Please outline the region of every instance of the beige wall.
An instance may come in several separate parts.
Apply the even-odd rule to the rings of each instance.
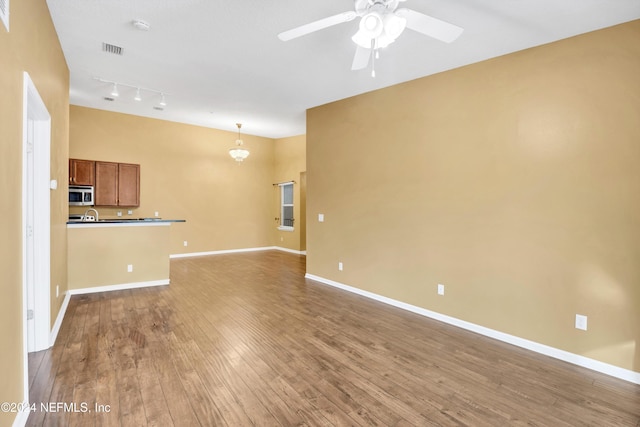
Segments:
[[[273,221],[274,245],[297,251],[304,251],[306,247],[306,217],[304,209],[304,203],[306,195],[306,180],[304,176],[306,169],[306,139],[305,135],[290,137],[275,140],[275,162],[274,183],[294,181],[294,231],[277,230],[278,221]],[[275,210],[276,214],[273,218],[280,217],[280,189],[277,185],[273,187]]]
[[[1,402],[21,402],[23,397],[22,366],[22,239],[21,235],[22,123],[23,71],[28,72],[51,116],[51,177],[61,184],[58,191],[51,191],[51,285],[53,290],[51,304],[52,325],[63,299],[55,297],[55,286],[59,284],[62,292],[66,286],[66,234],[67,202],[66,194],[68,143],[68,115],[69,73],[45,2],[36,0],[11,1],[10,8],[10,33],[0,24],[0,128],[0,195],[2,199],[0,206],[0,270],[2,277],[0,284],[0,327],[1,347],[0,354]],[[16,414],[0,412],[0,425],[11,425]]]
[[[626,24],[521,52],[311,109],[307,113],[308,219],[307,272],[543,344],[640,372],[640,119],[640,20]],[[588,315],[588,332],[574,329],[575,313]],[[446,296],[437,296],[437,283],[445,284]],[[317,222],[317,213],[325,213],[325,223]],[[338,262],[344,262],[344,272],[337,271]]]
[[[170,253],[177,254],[272,246],[282,242],[276,242],[273,199],[275,176],[288,176],[288,169],[279,158],[286,157],[296,164],[296,173],[303,169],[304,157],[304,137],[278,140],[243,134],[242,139],[251,153],[248,159],[238,164],[227,153],[234,145],[236,133],[80,107],[70,106],[70,157],[76,158],[141,164],[141,206],[133,210],[133,217],[151,217],[157,211],[163,219],[186,219],[186,224],[172,224]],[[119,209],[126,218],[128,208],[98,208],[101,218],[114,217]],[[74,207],[71,212],[84,212],[84,208]],[[185,240],[189,246],[182,246]]]
[[[156,223],[144,225],[121,225],[103,224],[79,225],[68,229],[68,237],[69,289],[73,290],[104,286],[119,285],[146,282],[165,281],[169,279],[169,235],[171,224],[160,225]],[[127,265],[132,265],[133,271],[127,272]]]

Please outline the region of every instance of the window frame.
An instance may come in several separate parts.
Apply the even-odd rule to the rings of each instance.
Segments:
[[[292,181],[278,184],[280,191],[280,202],[279,200],[280,213],[278,230],[285,231],[294,231],[294,222],[295,224],[294,211],[295,202],[294,193],[294,182]],[[291,218],[290,218],[292,225],[284,225],[284,221],[290,219],[288,218],[285,219],[285,208],[290,206],[291,210]],[[285,188],[290,186],[291,190],[291,203],[285,203]]]

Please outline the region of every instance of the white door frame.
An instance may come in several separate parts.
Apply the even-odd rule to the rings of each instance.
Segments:
[[[22,205],[22,240],[23,324],[24,390],[26,402],[28,400],[28,352],[43,350],[50,347],[50,210],[50,165],[51,117],[28,73],[24,71],[23,102]],[[33,320],[27,320],[29,311],[33,309]]]

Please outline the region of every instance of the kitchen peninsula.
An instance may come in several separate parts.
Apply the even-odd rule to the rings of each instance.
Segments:
[[[68,246],[68,289],[71,294],[89,293],[169,284],[170,246],[169,232],[171,223],[186,221],[182,220],[167,220],[155,218],[143,218],[139,219],[105,219],[97,221],[71,221],[67,222]]]

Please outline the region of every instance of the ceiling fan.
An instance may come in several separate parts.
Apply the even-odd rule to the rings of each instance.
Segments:
[[[357,46],[351,69],[356,70],[366,68],[371,60],[372,66],[372,76],[375,76],[374,59],[378,57],[378,49],[383,48],[394,42],[403,32],[407,28],[444,42],[450,43],[457,39],[464,30],[460,27],[410,9],[402,8],[398,9],[399,3],[406,0],[355,0],[355,11],[348,11],[309,23],[278,34],[279,40],[286,41],[312,33],[332,26],[351,21],[360,16],[358,31],[351,37]]]

